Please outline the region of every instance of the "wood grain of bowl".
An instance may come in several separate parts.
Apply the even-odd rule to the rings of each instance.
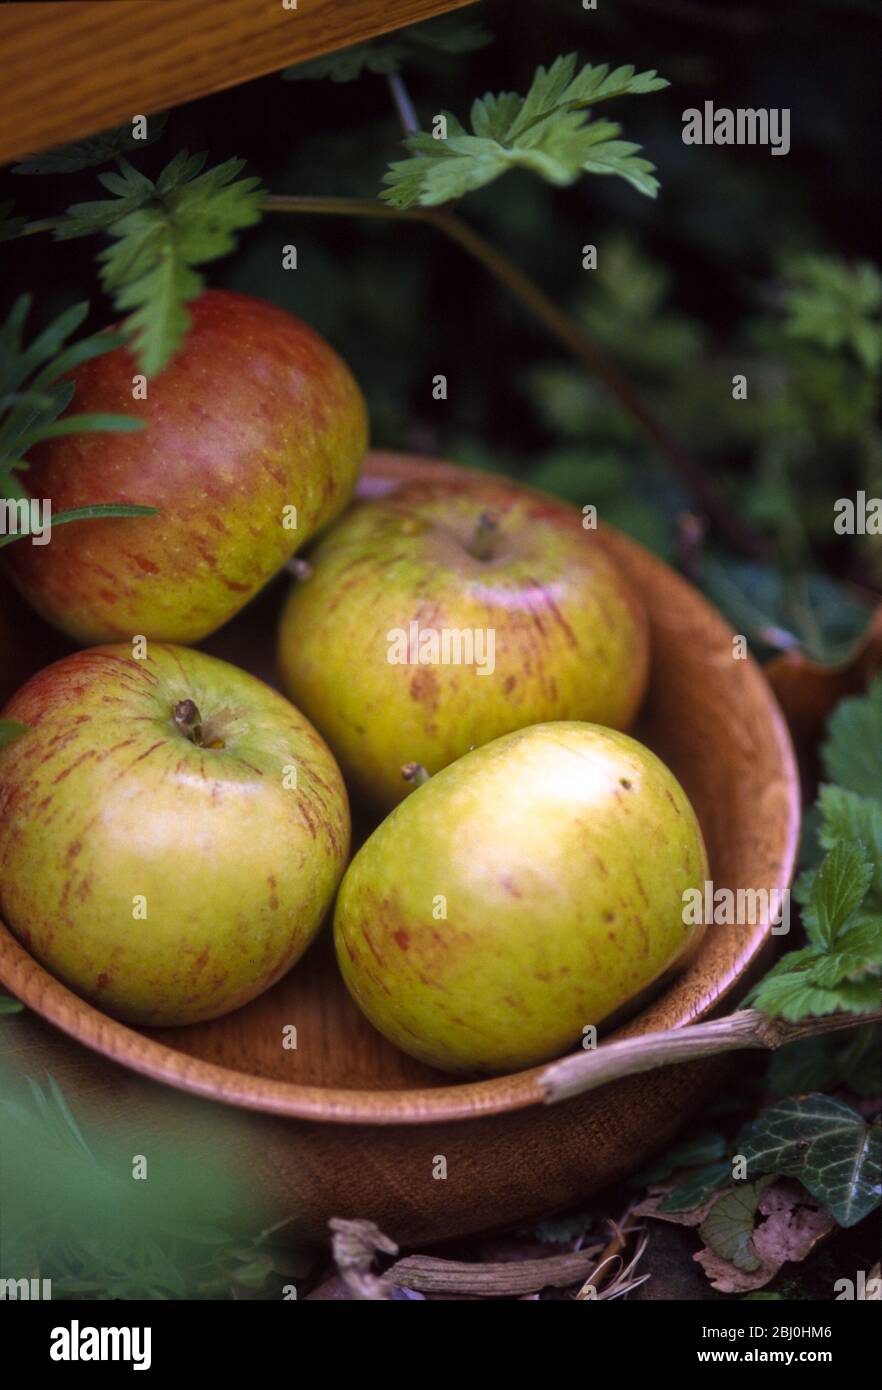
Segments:
[[[230,1143],[295,1233],[317,1234],[331,1215],[370,1217],[402,1244],[451,1237],[566,1207],[627,1173],[668,1139],[725,1076],[726,1064],[715,1059],[634,1077],[552,1107],[543,1105],[537,1083],[540,1068],[478,1082],[451,1079],[404,1056],[376,1033],[351,1002],[337,974],[327,931],[295,969],[267,993],[229,1017],[185,1028],[137,1032],[78,999],[38,964],[0,923],[0,982],[35,1012],[86,1047],[136,1073],[228,1107]],[[670,765],[693,801],[708,844],[712,878],[717,888],[785,888],[791,879],[798,839],[800,790],[791,743],[773,694],[753,660],[733,660],[732,629],[692,586],[638,544],[606,529],[600,535],[643,599],[651,621],[651,684],[635,733]],[[692,965],[615,1034],[619,1037],[683,1025],[735,1004],[770,942],[767,921],[751,926],[711,926]],[[284,590],[278,585],[207,644],[207,648],[274,681],[274,622]],[[367,461],[360,493],[374,496],[414,476],[461,477],[456,466],[397,454],[373,453]],[[297,1025],[297,1050],[282,1048],[282,1025]],[[447,1179],[432,1176],[438,1155],[446,1157]]]

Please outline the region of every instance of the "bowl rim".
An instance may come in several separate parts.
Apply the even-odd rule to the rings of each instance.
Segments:
[[[265,1078],[195,1057],[120,1022],[81,999],[38,963],[0,920],[0,981],[26,1006],[75,1040],[110,1060],[160,1083],[230,1106],[295,1119],[344,1124],[406,1125],[465,1120],[521,1110],[545,1102],[538,1080],[551,1062],[498,1077],[443,1085],[390,1090],[339,1088]],[[752,656],[741,665],[755,685],[777,747],[780,780],[786,791],[786,813],[780,845],[773,849],[776,889],[788,887],[795,865],[801,814],[799,775],[789,732],[772,690]],[[662,997],[678,1004],[668,1025],[673,1029],[705,1018],[731,994],[759,957],[770,937],[770,922],[761,919],[744,935],[740,951],[723,978],[710,981],[698,997],[683,988],[682,976],[673,981]],[[368,455],[357,496],[378,496],[413,476],[414,454],[376,450]],[[637,542],[605,526],[620,546],[640,552],[643,558],[690,588],[693,599],[704,607],[708,622],[730,638],[733,630],[719,612],[692,585]],[[488,479],[488,475],[443,460],[420,459],[420,477]],[[609,1035],[609,1041],[638,1035],[651,1029],[655,999],[632,1020]],[[518,486],[547,502],[549,495],[518,482]]]

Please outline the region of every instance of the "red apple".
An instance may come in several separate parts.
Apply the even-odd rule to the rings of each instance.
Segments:
[[[208,635],[241,609],[315,531],[337,515],[351,496],[367,441],[367,414],[359,388],[343,361],[319,335],[284,310],[251,297],[224,291],[207,291],[191,305],[192,325],[182,348],[162,373],[146,382],[146,400],[137,398],[138,366],[127,349],[118,349],[89,361],[72,374],[77,390],[71,409],[78,413],[119,412],[143,417],[148,428],[132,433],[87,433],[49,441],[33,449],[27,481],[32,496],[49,499],[55,512],[93,503],[137,503],[160,508],[156,516],[80,522],[57,528],[46,547],[20,542],[4,551],[14,582],[38,612],[84,645],[133,635],[192,644]]]

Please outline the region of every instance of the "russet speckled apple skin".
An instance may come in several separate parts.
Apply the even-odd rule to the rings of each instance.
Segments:
[[[576,1044],[587,1025],[598,1025],[692,955],[703,934],[703,925],[684,922],[683,892],[704,886],[709,870],[702,833],[688,798],[672,773],[651,751],[624,733],[577,722],[555,722],[516,731],[466,755],[421,786],[383,821],[355,856],[339,889],[334,926],[337,959],[355,1002],[385,1037],[419,1060],[449,1072],[507,1072],[554,1059]]]
[[[294,586],[282,614],[277,654],[283,688],[328,740],[350,785],[360,796],[385,811],[402,800],[411,789],[401,776],[402,764],[416,762],[434,774],[469,750],[515,729],[550,720],[578,719],[627,729],[646,689],[649,661],[648,628],[644,610],[594,532],[583,529],[578,511],[501,479],[468,480],[461,483],[431,481],[407,483],[389,497],[356,503],[315,547],[309,557],[313,575]],[[493,634],[493,664],[434,661],[393,662],[392,633],[409,633],[413,623],[420,632]],[[477,558],[470,549],[482,515],[496,519],[487,558]]]
[[[28,731],[0,750],[0,916],[32,954],[79,995],[126,1022],[156,1026],[188,1023],[222,1016],[257,996],[291,967],[317,933],[348,860],[350,826],[347,794],[332,755],[309,722],[278,693],[232,665],[188,648],[150,643],[148,658],[138,661],[124,644],[77,652],[37,674],[9,702],[3,716],[29,725]],[[201,715],[205,747],[190,741],[173,718],[176,704],[192,699]]]

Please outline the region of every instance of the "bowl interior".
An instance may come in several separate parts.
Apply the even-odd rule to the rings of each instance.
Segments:
[[[521,1108],[539,1101],[538,1068],[475,1083],[448,1077],[400,1053],[374,1030],[351,1001],[336,970],[329,933],[325,930],[301,962],[271,990],[229,1017],[184,1028],[137,1031],[119,1023],[77,998],[33,960],[0,923],[0,980],[29,1006],[85,1044],[143,1073],[190,1091],[262,1111],[343,1122],[422,1123]],[[790,740],[772,693],[754,662],[733,655],[732,630],[693,587],[637,544],[616,532],[602,531],[602,538],[641,596],[650,618],[652,651],[651,685],[634,733],[672,768],[693,802],[707,842],[713,883],[718,888],[782,889],[789,883],[795,857],[799,816],[798,782]],[[710,926],[692,965],[615,1035],[680,1026],[710,1013],[738,984],[769,938],[767,920],[750,925]],[[203,645],[275,685],[275,624],[287,583],[277,580],[247,611]],[[413,476],[463,474],[456,466],[397,454],[374,453],[367,459],[361,495],[376,495]],[[297,1048],[283,1047],[283,1026],[296,1025]]]

